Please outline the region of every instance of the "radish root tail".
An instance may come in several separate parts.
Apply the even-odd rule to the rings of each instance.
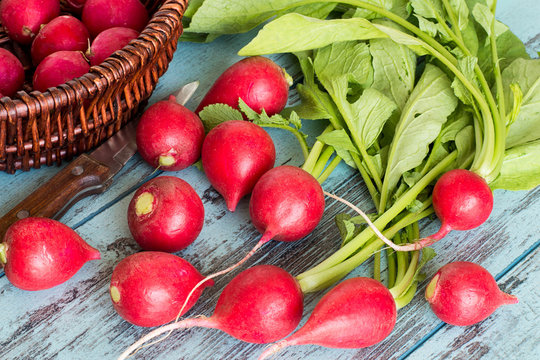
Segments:
[[[414,251],[419,250],[430,245],[443,238],[451,229],[444,224],[441,227],[438,232],[428,237],[423,238],[413,243],[397,245],[391,240],[385,237],[382,233],[373,223],[365,213],[357,207],[348,201],[333,194],[324,191],[325,195],[338,201],[346,205],[359,214],[373,231],[377,237],[390,247],[396,251]]]

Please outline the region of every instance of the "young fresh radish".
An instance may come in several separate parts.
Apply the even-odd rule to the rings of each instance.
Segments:
[[[237,109],[240,98],[252,109],[259,113],[264,109],[269,116],[280,112],[286,105],[288,98],[288,90],[292,83],[292,79],[285,71],[285,70],[268,58],[259,56],[254,56],[243,59],[229,67],[216,81],[200,103],[196,111],[197,113],[209,104],[223,103]]]
[[[19,90],[22,88],[25,78],[24,69],[22,64],[17,57],[7,50],[3,48],[0,48],[0,92],[5,96],[12,96]]]
[[[82,15],[82,20],[88,29],[92,37],[96,37],[101,32],[107,29],[115,27],[126,27],[131,28],[139,32],[143,30],[149,19],[148,13],[144,5],[138,0],[87,0],[83,8]]]
[[[40,29],[40,27],[59,15],[60,11],[60,4],[59,0],[2,0],[0,3],[0,21],[5,28],[10,38],[22,44],[27,45],[31,43],[34,37]]]
[[[3,241],[0,245],[0,261],[4,266],[5,275],[13,285],[24,290],[41,290],[50,288],[60,284],[71,278],[87,261],[100,259],[99,251],[87,244],[74,230],[59,222],[51,219],[34,217],[30,217],[18,221],[11,225],[6,232]]]
[[[136,191],[128,207],[128,223],[131,233],[138,244],[145,250],[152,250],[170,252],[175,252],[183,249],[193,242],[202,230],[204,219],[204,209],[202,201],[193,188],[184,180],[170,176],[160,176],[145,183]]]
[[[82,22],[73,16],[63,15],[52,20],[41,28],[32,43],[31,52],[32,60],[35,65],[39,64],[45,57],[55,52],[64,50],[67,51],[86,51],[89,43],[89,35],[88,31]]]
[[[257,230],[263,234],[259,241],[245,257],[235,264],[214,274],[208,275],[205,279],[195,286],[194,291],[207,279],[211,279],[224,274],[233,270],[245,262],[261,247],[267,242],[273,239],[280,241],[290,242],[298,240],[306,236],[313,231],[320,221],[324,212],[325,204],[323,191],[320,184],[312,175],[300,168],[287,165],[283,165],[267,171],[257,182],[252,192],[250,200],[250,217]]]
[[[454,262],[444,266],[438,270],[426,288],[425,296],[436,316],[446,323],[459,326],[468,326],[484,320],[494,312],[498,307],[508,304],[514,304],[518,302],[517,297],[505,293],[501,291],[492,275],[480,265],[470,262]]]
[[[162,334],[176,329],[198,327],[213,328],[218,329],[242,341],[253,343],[269,343],[281,339],[293,331],[298,325],[301,319],[303,310],[303,294],[295,278],[283,269],[270,265],[258,265],[250,268],[240,273],[225,287],[218,300],[214,313],[211,317],[198,317],[187,319],[164,326],[149,333],[128,348],[118,359],[124,359],[148,341]]]
[[[148,108],[142,115],[136,130],[136,141],[139,153],[151,166],[168,171],[175,171],[183,169],[193,164],[199,159],[205,134],[203,124],[197,115],[177,102],[175,97],[171,95],[169,100],[157,102]]]
[[[33,86],[35,90],[43,92],[50,88],[63,84],[72,79],[77,78],[85,74],[89,71],[90,67],[82,52],[78,51],[59,51],[49,55],[43,59],[36,69],[33,78]]]
[[[358,277],[346,280],[336,286],[321,298],[307,321],[302,327],[289,337],[275,344],[262,353],[259,360],[268,358],[285,347],[296,345],[305,345],[309,344],[332,348],[362,348],[371,346],[378,343],[387,337],[395,326],[397,314],[395,301],[390,292],[382,283],[370,278]]]
[[[493,206],[493,194],[486,181],[476,173],[463,169],[455,169],[447,172],[439,178],[434,187],[432,195],[433,206],[436,214],[441,222],[441,227],[435,234],[421,239],[411,244],[397,245],[387,238],[378,230],[365,213],[351,203],[332,194],[326,193],[325,194],[347,205],[360,214],[380,239],[393,249],[397,251],[414,251],[430,245],[443,238],[452,230],[469,230],[478,227],[486,221],[491,213]]]
[[[115,27],[102,31],[104,32],[99,33],[93,41],[87,55],[91,65],[100,65],[102,62],[116,51],[121,49],[125,46],[132,40],[138,37],[139,32],[130,28],[120,27]]]
[[[179,315],[180,310],[188,293],[203,277],[189,262],[175,255],[156,251],[145,251],[128,256],[119,262],[113,270],[109,291],[113,305],[118,314],[127,321],[138,326],[148,327],[162,325],[171,321],[187,312],[195,303],[200,296],[205,287],[214,285],[212,280],[205,282]]]
[[[234,211],[240,199],[251,192],[257,181],[260,177],[274,166],[276,154],[274,143],[268,133],[258,125],[250,122],[239,120],[231,120],[220,124],[211,130],[207,135],[203,143],[201,155],[202,164],[205,174],[212,185],[224,198],[230,211]]]

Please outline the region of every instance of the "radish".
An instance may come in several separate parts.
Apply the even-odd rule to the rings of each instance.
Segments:
[[[286,105],[288,98],[288,90],[292,83],[292,78],[280,67],[271,60],[265,57],[255,56],[243,59],[229,67],[216,81],[200,103],[196,111],[197,113],[203,109],[207,105],[218,103],[224,103],[234,108],[238,109],[239,97],[252,109],[259,113],[264,109],[269,116],[280,112]]]
[[[224,197],[229,210],[234,211],[240,199],[251,192],[257,181],[264,173],[273,168],[276,155],[275,147],[271,137],[258,125],[245,121],[233,120],[222,123],[211,130],[207,135],[203,143],[201,157],[203,169],[212,186]]]
[[[50,88],[63,84],[72,79],[77,78],[87,73],[90,67],[82,52],[78,51],[59,51],[45,57],[37,67],[33,77],[33,86],[35,90],[43,92]]]
[[[65,5],[67,9],[71,12],[78,14],[81,14],[84,6],[86,2],[86,0],[64,0]]]
[[[88,57],[92,66],[101,64],[102,62],[116,51],[121,49],[125,46],[132,40],[138,37],[139,32],[130,28],[120,27],[115,27],[103,31],[96,36],[87,54]]]
[[[136,141],[139,153],[151,166],[160,168],[169,171],[175,171],[183,169],[193,164],[199,159],[204,138],[204,126],[197,115],[185,107],[176,102],[176,98],[172,94],[168,100],[158,102],[149,107],[142,115],[136,131]]]
[[[81,21],[74,17],[65,15],[57,17],[41,28],[32,43],[31,54],[34,64],[38,64],[47,56],[57,51],[84,51],[88,48],[89,40],[89,32]]]
[[[60,284],[71,278],[87,261],[100,259],[99,251],[87,244],[74,230],[59,222],[51,219],[35,217],[29,217],[17,221],[9,227],[4,236],[3,242],[0,246],[0,262],[4,264],[5,275],[14,286],[24,290],[41,290],[50,288]]]
[[[480,322],[492,314],[498,307],[508,304],[514,304],[518,302],[517,297],[505,293],[501,291],[492,275],[480,265],[470,262],[454,262],[444,266],[438,270],[426,288],[425,296],[436,316],[443,321],[451,325],[466,326]]]
[[[145,250],[152,250],[170,252],[175,252],[185,248],[195,240],[201,231],[204,223],[204,209],[202,201],[193,188],[185,181],[175,177],[167,176],[161,176],[148,181],[136,191],[128,207],[128,222],[129,228],[136,242]]]
[[[89,30],[92,37],[96,37],[101,32],[107,29],[115,27],[126,27],[131,28],[139,32],[143,30],[149,19],[148,13],[144,5],[138,0],[87,0],[83,8],[82,15],[82,20]]]
[[[0,3],[0,21],[5,28],[10,38],[24,45],[30,44],[42,25],[47,23],[51,20],[59,15],[60,11],[60,4],[59,0],[2,0]]]
[[[275,344],[262,353],[258,360],[266,359],[287,346],[312,344],[332,348],[364,348],[378,343],[387,337],[395,326],[397,314],[395,301],[390,292],[382,283],[370,278],[358,277],[346,280],[336,286],[321,298],[306,323],[291,336]]]
[[[360,214],[378,237],[395,251],[414,251],[430,245],[443,238],[452,230],[468,230],[478,227],[486,221],[491,213],[493,206],[493,193],[485,180],[474,172],[463,169],[454,169],[443,174],[435,184],[432,195],[433,207],[437,216],[441,221],[441,227],[435,234],[418,240],[411,244],[397,245],[383,235],[364,212],[349,202],[332,194],[326,193],[325,194],[345,204]]]
[[[293,331],[298,325],[301,319],[303,310],[303,294],[295,278],[283,269],[270,265],[258,265],[243,271],[230,281],[224,289],[219,298],[213,315],[209,317],[198,317],[187,319],[164,326],[151,332],[129,347],[118,359],[124,359],[146,342],[166,332],[182,328],[201,327],[218,329],[242,341],[253,343],[269,343],[281,339]]]
[[[22,64],[17,57],[7,50],[3,48],[0,48],[0,93],[4,94],[4,96],[12,96],[20,89],[21,89],[24,83],[25,77],[24,69]]]
[[[179,315],[180,309],[188,293],[203,277],[189,262],[175,255],[161,252],[148,251],[133,254],[120,261],[115,267],[112,274],[109,291],[113,305],[118,314],[127,321],[138,326],[148,327],[162,325],[173,320],[178,316],[182,315],[192,307],[200,296],[205,286],[213,286],[213,281],[204,282],[204,287],[200,289],[185,307]]]

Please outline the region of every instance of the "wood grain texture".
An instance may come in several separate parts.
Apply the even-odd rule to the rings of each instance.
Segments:
[[[427,265],[425,271],[429,278],[442,265],[455,260],[474,261],[484,266],[493,274],[499,274],[518,258],[518,264],[499,281],[502,288],[519,296],[520,304],[502,308],[484,322],[469,328],[440,327],[441,323],[432,313],[422,297],[427,280],[422,283],[412,303],[399,311],[396,328],[384,342],[368,349],[354,350],[326,349],[314,346],[292,347],[277,355],[274,359],[397,359],[404,356],[410,359],[497,359],[498,354],[510,354],[505,358],[533,359],[538,352],[537,317],[538,249],[522,259],[522,255],[539,241],[537,216],[540,211],[540,188],[527,192],[495,191],[495,210],[486,224],[472,231],[454,233],[433,246],[438,256]],[[130,325],[115,313],[108,295],[108,285],[113,268],[123,257],[141,250],[129,234],[126,217],[127,206],[136,187],[156,174],[137,154],[126,166],[105,193],[85,199],[74,206],[62,219],[102,253],[102,260],[88,263],[69,281],[52,289],[36,292],[27,292],[14,288],[5,277],[0,277],[0,305],[3,321],[0,327],[0,359],[114,359],[128,346],[150,330]],[[243,199],[234,213],[227,211],[223,200],[213,189],[200,171],[191,168],[167,174],[180,177],[190,183],[202,198],[206,213],[204,230],[191,246],[177,254],[188,260],[205,275],[238,261],[256,243],[260,235],[250,223],[248,213],[248,199]],[[200,88],[187,106],[193,109],[217,76],[227,67],[239,59],[235,54],[256,32],[224,37],[211,44],[180,44],[168,72],[160,81],[150,103],[162,98],[187,82],[201,80]],[[242,343],[216,330],[194,329],[176,332],[163,342],[138,353],[135,359],[256,359],[265,346]],[[293,243],[269,242],[243,268],[256,264],[273,264],[281,266],[295,275],[316,264],[339,247],[340,241],[333,219],[336,213],[346,210],[341,204],[328,200],[323,220],[314,232],[303,240]],[[532,13],[540,14],[540,5],[534,0],[520,2],[519,10],[511,0],[499,0],[499,16],[522,39],[528,42],[531,55],[540,37],[537,20],[523,20]],[[0,188],[10,190],[0,195],[1,215],[61,169],[53,167],[13,175],[0,174]],[[373,211],[373,205],[359,175],[342,164],[324,184],[325,190],[341,195],[367,211]],[[268,131],[279,145],[276,164],[302,164],[300,149],[291,134],[272,129]],[[211,314],[221,290],[237,271],[217,279],[214,287],[205,290],[203,296],[187,315]],[[298,74],[298,68],[290,56],[277,55],[272,58],[285,67],[291,75]],[[303,323],[323,293],[306,295]],[[440,225],[437,220],[422,221],[422,234],[432,233]],[[369,261],[348,276],[371,275],[373,262]],[[305,122],[306,131],[314,134],[321,130],[322,123]]]

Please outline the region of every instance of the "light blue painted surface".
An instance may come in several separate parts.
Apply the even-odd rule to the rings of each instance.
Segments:
[[[501,286],[519,297],[521,303],[500,310],[477,326],[465,328],[442,326],[423,299],[424,281],[411,304],[399,311],[398,322],[392,334],[380,345],[360,350],[325,349],[313,346],[294,347],[280,353],[275,359],[387,359],[391,358],[424,359],[450,358],[455,359],[490,359],[507,358],[535,359],[540,352],[537,321],[538,277],[538,261],[540,188],[529,192],[495,192],[495,208],[488,222],[478,229],[466,232],[456,232],[433,247],[439,255],[425,268],[429,277],[443,264],[457,260],[477,261],[495,275],[507,271],[498,279]],[[134,190],[151,175],[153,170],[136,154],[106,193],[86,199],[76,205],[61,219],[102,252],[102,260],[88,263],[68,282],[49,290],[37,292],[26,292],[11,286],[5,277],[0,278],[0,307],[3,311],[0,329],[0,359],[113,359],[126,347],[148,331],[125,323],[113,310],[107,292],[112,267],[122,258],[139,250],[127,229],[126,210]],[[178,254],[191,262],[204,274],[209,274],[235,262],[257,242],[259,235],[248,220],[248,199],[242,200],[235,213],[228,212],[223,202],[199,170],[192,168],[171,174],[189,182],[203,199],[206,213],[204,230],[194,244]],[[160,81],[151,102],[164,97],[186,82],[200,79],[201,87],[187,107],[194,108],[214,80],[225,68],[238,60],[236,53],[256,32],[224,37],[210,44],[181,43],[168,71]],[[140,359],[255,359],[265,346],[242,343],[216,330],[195,329],[172,334],[167,340],[136,355]],[[247,266],[259,263],[278,264],[295,275],[317,263],[339,245],[332,217],[344,208],[328,200],[325,216],[315,232],[302,241],[290,244],[270,242],[249,261]],[[528,46],[529,53],[536,54],[540,41],[540,2],[536,0],[516,1],[500,0],[498,15]],[[5,212],[60,169],[53,167],[12,175],[0,173],[0,188],[13,190],[0,196],[0,214]],[[325,189],[343,196],[367,210],[372,208],[366,189],[355,173],[341,164],[324,185]],[[289,135],[272,129],[270,133],[278,146],[278,163],[301,164],[302,157],[295,139]],[[235,274],[229,274],[217,280],[188,314],[210,315],[222,288]],[[299,69],[289,56],[274,56],[293,76]],[[304,322],[322,294],[307,294]],[[371,262],[353,271],[350,276],[371,275]],[[423,222],[423,233],[429,233],[438,227],[438,222]],[[305,123],[309,132],[321,131],[318,123]]]

